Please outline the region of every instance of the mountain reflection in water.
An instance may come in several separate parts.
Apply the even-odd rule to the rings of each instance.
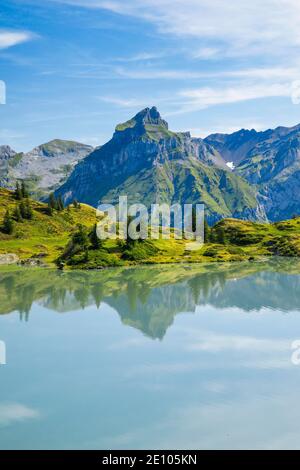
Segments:
[[[238,308],[246,312],[258,311],[264,307],[287,312],[300,309],[300,262],[288,259],[273,259],[265,262],[253,263],[195,265],[154,266],[86,272],[61,272],[53,270],[27,269],[1,269],[0,274],[0,314],[19,312],[21,320],[30,321],[30,312],[33,304],[36,303],[56,312],[63,313],[82,310],[89,306],[95,305],[99,308],[103,302],[117,311],[123,323],[139,330],[150,338],[162,339],[178,314],[195,312],[197,305],[211,305],[217,308]]]

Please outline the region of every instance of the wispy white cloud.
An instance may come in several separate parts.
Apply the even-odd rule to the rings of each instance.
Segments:
[[[0,404],[0,426],[4,426],[19,421],[30,419],[38,418],[40,414],[37,410],[28,407],[22,404],[16,403],[9,403],[5,404]]]
[[[170,95],[167,93],[148,96],[139,99],[130,97],[126,98],[115,96],[102,96],[98,97],[101,101],[112,104],[120,108],[137,109],[146,106],[154,102],[159,106],[163,106],[165,110],[164,114],[166,117],[193,112],[209,108],[214,106],[238,103],[252,100],[279,97],[290,97],[291,93],[292,87],[290,82],[278,83],[258,83],[254,81],[239,85],[231,84],[225,86],[223,84],[212,87],[202,87],[182,89]],[[240,125],[230,127],[233,132],[241,126]],[[256,126],[262,128],[262,124]],[[199,130],[194,129],[194,133]]]
[[[144,106],[147,104],[145,100],[139,100],[134,98],[130,99],[126,99],[110,96],[102,96],[98,98],[104,102],[112,104],[122,108],[132,108]]]
[[[161,33],[176,35],[218,40],[230,47],[231,51],[243,55],[251,53],[253,49],[258,53],[262,53],[267,49],[275,54],[287,48],[296,47],[300,44],[300,32],[299,28],[300,14],[300,5],[298,0],[266,0],[262,2],[258,0],[241,0],[237,2],[226,2],[222,0],[165,0],[129,0],[125,2],[118,0],[111,1],[99,0],[54,0],[85,7],[106,9],[119,14],[133,16],[155,24]]]
[[[28,41],[34,38],[35,35],[33,33],[26,31],[16,31],[0,30],[0,50],[7,49],[9,48]]]
[[[245,69],[236,70],[220,72],[219,76],[225,77],[242,78],[253,78],[262,80],[279,79],[283,79],[294,80],[300,76],[300,66],[288,67],[278,67],[274,66],[274,67],[249,68]]]
[[[5,104],[6,102],[6,85],[4,81],[0,80],[0,104]]]
[[[297,56],[300,43],[300,5],[298,0],[259,0],[232,2],[219,0],[126,0],[47,0],[99,10],[99,15],[94,11],[89,13],[94,17],[103,16],[103,9],[122,15],[131,16],[140,20],[139,31],[142,38],[128,48],[125,38],[124,47],[102,57],[101,48],[95,53],[77,54],[70,66],[58,71],[66,79],[94,80],[96,100],[110,104],[112,112],[117,108],[136,111],[145,106],[156,104],[167,117],[205,109],[220,105],[229,105],[258,99],[291,97],[291,83],[300,78],[300,62]],[[161,50],[156,40],[151,42],[146,22],[154,26],[161,41]],[[115,17],[114,23],[127,23],[125,16]],[[95,81],[111,80],[109,88]],[[149,83],[129,83],[129,80],[149,80]],[[23,41],[29,38],[19,36],[14,40]],[[233,131],[241,126],[228,125]],[[54,72],[50,69],[40,73],[49,74]],[[13,45],[12,38],[4,44]],[[143,35],[143,29],[147,35],[147,40]],[[24,35],[32,33],[18,32]],[[264,128],[269,125],[264,121]]]
[[[180,108],[171,114],[176,114],[194,111],[207,108],[212,106],[237,103],[250,100],[274,97],[289,97],[291,94],[291,87],[290,83],[282,84],[253,84],[237,86],[221,87],[217,87],[213,88],[207,87],[182,90],[177,95],[183,99]]]
[[[143,52],[127,57],[121,57],[113,58],[113,61],[120,62],[124,62],[128,63],[133,62],[141,62],[154,60],[159,59],[165,57],[167,53],[165,52]]]
[[[195,79],[203,77],[203,74],[198,72],[183,70],[164,70],[152,68],[133,69],[122,67],[115,67],[115,73],[121,77],[131,79],[143,80],[148,80],[159,79],[157,80],[166,79],[173,79],[177,80],[188,79]]]
[[[120,62],[119,66],[113,65],[108,72],[114,78],[121,78],[135,80],[153,80],[176,81],[180,84],[177,90],[173,87],[171,93],[164,92],[164,96],[153,97],[156,102],[163,103],[167,116],[191,112],[219,105],[230,104],[265,98],[287,97],[291,96],[291,84],[300,77],[300,65],[298,57],[298,48],[300,44],[300,4],[298,0],[251,0],[241,0],[237,2],[227,2],[220,0],[131,0],[51,0],[58,2],[96,9],[105,9],[120,15],[131,16],[154,25],[160,34],[183,39],[175,50],[182,61],[154,61],[163,57],[169,58],[167,51],[146,51],[125,57],[116,58],[114,62]],[[150,103],[147,96],[145,100],[122,95],[121,99],[115,96],[101,97],[102,101],[124,108],[135,108]],[[196,61],[190,59],[211,60],[221,59],[211,67],[198,67]],[[182,89],[182,81],[191,81],[190,88]],[[99,70],[96,74],[88,72],[90,77],[99,79]],[[85,70],[82,77],[87,77]]]
[[[222,335],[211,332],[205,332],[200,335],[199,336],[198,340],[190,343],[187,347],[187,350],[194,351],[218,352],[227,350],[236,351],[252,351],[258,353],[264,352],[269,353],[289,351],[290,347],[290,343],[289,340],[283,340],[279,339],[277,340],[266,338],[260,338],[243,336],[235,335],[237,336],[229,335]]]
[[[300,66],[288,67],[290,68],[274,66],[275,67],[266,67],[244,68],[232,70],[203,71],[180,69],[160,69],[151,67],[134,69],[127,67],[115,67],[114,72],[121,77],[140,80],[160,80],[164,79],[169,80],[189,80],[219,78],[255,79],[266,80],[274,79],[287,80],[296,80],[300,75]]]
[[[191,52],[190,55],[195,59],[204,59],[202,60],[214,59],[218,57],[220,55],[221,51],[220,49],[212,47],[204,47]]]

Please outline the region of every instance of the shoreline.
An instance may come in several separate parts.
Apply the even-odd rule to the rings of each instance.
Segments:
[[[62,269],[56,266],[55,263],[49,264],[44,264],[26,263],[26,261],[33,261],[31,258],[14,263],[0,263],[0,270],[9,268],[14,269],[37,269],[62,272],[68,273],[69,272],[92,272],[123,269],[145,268],[147,267],[151,268],[160,266],[167,267],[175,267],[192,268],[197,266],[201,267],[202,266],[239,265],[246,264],[267,263],[273,261],[295,261],[300,263],[300,256],[291,257],[276,255],[271,255],[269,256],[259,256],[255,258],[252,257],[239,260],[232,259],[226,260],[208,260],[208,259],[201,261],[194,260],[177,262],[172,261],[168,262],[167,261],[157,262],[134,262],[111,266],[88,267],[76,266],[66,266]]]

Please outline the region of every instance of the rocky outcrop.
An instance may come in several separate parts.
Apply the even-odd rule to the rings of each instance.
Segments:
[[[22,266],[29,267],[48,267],[48,266],[43,260],[38,257],[34,257],[26,259],[20,261],[18,264]]]
[[[0,265],[7,265],[16,264],[19,262],[19,258],[16,254],[12,253],[8,253],[6,254],[0,254]]]
[[[7,160],[14,156],[17,153],[9,146],[5,145],[1,145],[0,148],[0,162]]]
[[[0,145],[0,186],[5,187],[7,187],[10,183],[10,164],[14,161],[14,157],[16,153],[12,148],[6,145],[2,145],[1,147]]]

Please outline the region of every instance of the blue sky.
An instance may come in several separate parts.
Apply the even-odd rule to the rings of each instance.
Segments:
[[[0,80],[6,81],[7,103],[0,106],[0,144],[8,144],[17,150],[28,150],[37,145],[55,138],[73,139],[96,145],[102,144],[110,138],[117,123],[127,120],[145,106],[156,105],[173,130],[190,130],[193,135],[203,137],[212,132],[232,132],[242,127],[260,130],[281,125],[290,126],[300,122],[300,105],[293,104],[292,96],[300,89],[300,4],[298,0],[241,0],[235,5],[224,0],[132,0],[120,1],[84,0],[1,0],[0,13]]]

